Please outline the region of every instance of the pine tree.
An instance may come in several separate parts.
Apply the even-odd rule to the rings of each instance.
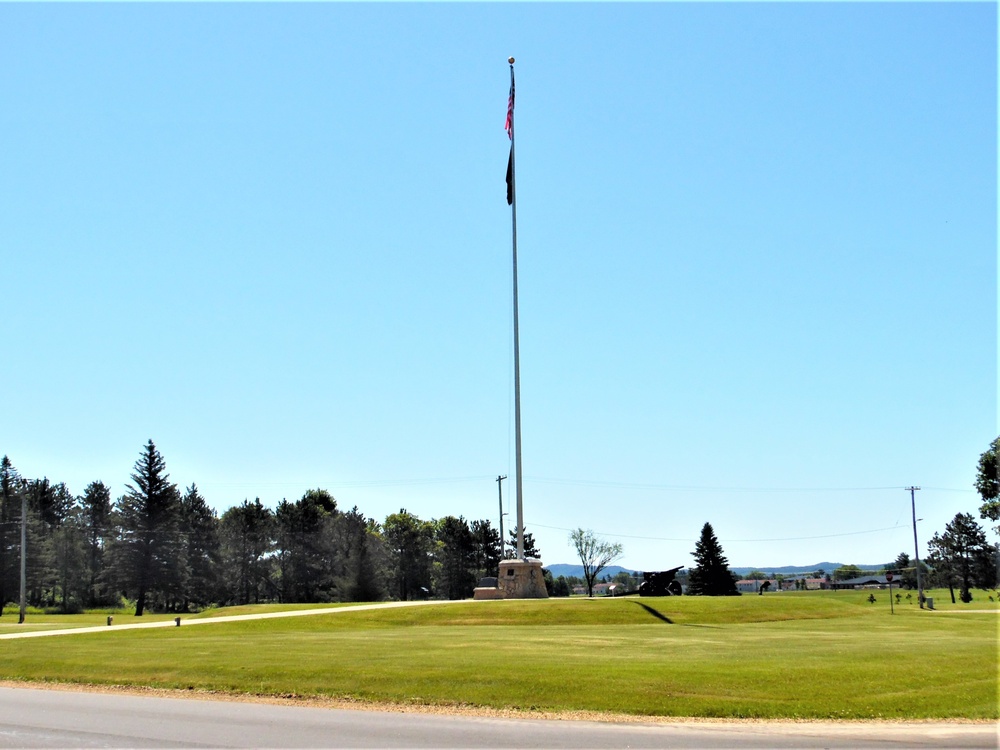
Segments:
[[[493,528],[489,520],[475,520],[469,525],[474,541],[474,558],[475,577],[477,581],[483,577],[497,575],[501,554],[501,540],[499,531]]]
[[[399,513],[388,515],[383,526],[383,536],[389,551],[396,597],[403,601],[419,598],[425,598],[430,594],[432,552],[434,544],[434,525],[422,520],[402,508]]]
[[[975,521],[972,515],[959,513],[946,525],[944,534],[935,533],[928,543],[928,561],[934,570],[934,578],[950,588],[953,603],[955,582],[960,585],[960,598],[964,603],[972,600],[971,587],[990,588],[996,585],[995,549],[988,542],[984,531]]]
[[[706,522],[702,530],[700,539],[697,543],[693,555],[697,564],[688,573],[688,594],[713,596],[732,595],[739,595],[736,585],[736,576],[730,572],[727,560],[710,524]]]
[[[335,583],[339,601],[377,601],[383,598],[385,593],[379,562],[382,552],[375,521],[367,518],[355,506],[351,511],[339,514],[333,519],[332,528],[335,545],[335,559],[339,571]]]
[[[216,599],[220,554],[217,516],[200,494],[194,483],[186,491],[180,502],[184,566],[186,572],[182,608],[185,612],[192,603],[197,607],[203,607]]]
[[[281,581],[282,602],[316,602],[333,601],[337,599],[334,542],[332,526],[338,514],[336,501],[327,490],[308,490],[295,504],[282,500],[275,513]]]
[[[105,548],[112,534],[109,529],[112,507],[109,488],[100,481],[89,483],[84,493],[78,500],[81,511],[81,522],[86,538],[86,550],[88,587],[86,597],[86,606],[95,607],[100,603],[110,603],[106,587],[101,580]]]
[[[4,455],[0,461],[0,614],[6,602],[14,600],[19,586],[17,569],[20,543],[18,529],[20,524],[21,504],[21,494],[24,489],[22,480],[8,457]]]
[[[274,547],[275,527],[275,515],[256,498],[252,504],[246,500],[239,506],[232,507],[225,511],[220,519],[219,530],[222,570],[223,601],[232,604],[258,603],[266,599],[272,587],[270,553]]]
[[[435,557],[437,577],[437,594],[452,600],[468,598],[472,596],[476,581],[475,574],[475,541],[464,517],[447,516],[435,522]]]
[[[533,535],[525,530],[523,539],[524,551],[524,556],[539,559],[541,555],[540,551],[537,547]],[[513,559],[516,557],[517,543],[517,534],[516,529],[512,529],[509,533],[509,548],[505,553],[505,559]]]
[[[118,514],[121,526],[121,536],[116,549],[120,577],[126,583],[128,590],[136,596],[136,616],[142,616],[149,598],[156,597],[164,605],[180,598],[181,576],[181,548],[179,534],[180,496],[175,484],[169,483],[164,460],[151,439],[135,465],[131,484],[127,485],[128,493],[119,500]]]

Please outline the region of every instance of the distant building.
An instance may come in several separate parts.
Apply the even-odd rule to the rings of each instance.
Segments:
[[[765,589],[765,593],[800,590],[801,583],[797,586],[796,581],[804,581],[804,590],[817,590],[827,588],[827,582],[821,578],[808,578],[794,577],[784,579],[779,583],[777,579],[768,579],[769,586]],[[766,580],[745,579],[737,581],[737,589],[742,593],[757,593]]]
[[[830,581],[829,586],[833,590],[848,589],[864,589],[868,588],[877,589],[888,588],[890,582],[886,580],[885,574],[877,575],[867,574],[865,575],[841,581]]]

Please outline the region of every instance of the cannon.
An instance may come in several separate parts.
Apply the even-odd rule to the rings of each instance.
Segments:
[[[676,573],[684,567],[680,566],[666,571],[652,572],[643,572],[643,580],[639,587],[639,596],[679,596],[683,593],[681,585],[676,579]]]

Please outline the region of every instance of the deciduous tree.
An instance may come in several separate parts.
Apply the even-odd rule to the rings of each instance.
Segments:
[[[608,542],[597,537],[592,531],[579,528],[571,532],[569,539],[578,555],[582,564],[588,597],[593,597],[593,587],[598,575],[605,567],[621,557],[623,553],[623,548],[621,544]]]
[[[998,476],[998,463],[1000,463],[1000,437],[997,437],[986,451],[980,456],[977,471],[975,486],[983,501],[979,509],[980,517],[996,522],[1000,521],[1000,476]],[[1000,524],[993,528],[1000,535]]]

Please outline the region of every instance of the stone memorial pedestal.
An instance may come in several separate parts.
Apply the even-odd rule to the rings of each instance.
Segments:
[[[493,577],[485,577],[480,580],[477,587],[474,590],[474,600],[494,600],[503,599],[503,592],[498,586],[497,578]]]
[[[474,599],[479,600],[502,599],[521,599],[548,598],[543,575],[541,560],[505,560],[500,563],[498,579],[481,579],[480,586],[474,589]],[[495,582],[495,586],[486,585]]]
[[[548,598],[543,576],[541,560],[505,560],[500,563],[498,586],[503,592],[503,599],[519,599]]]

